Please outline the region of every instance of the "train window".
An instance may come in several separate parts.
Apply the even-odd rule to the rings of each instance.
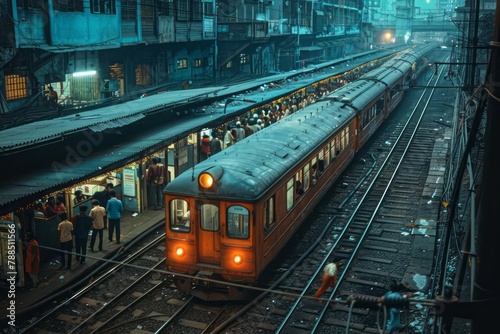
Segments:
[[[329,165],[331,161],[330,154],[330,150],[328,149],[328,145],[324,147],[325,158],[324,161],[324,166],[325,168]],[[324,171],[320,169],[321,173],[322,172]]]
[[[275,222],[274,211],[275,213],[274,202],[275,204],[274,197],[274,196],[272,197],[266,201],[265,206],[265,213],[264,232],[266,233],[269,231]]]
[[[383,97],[379,99],[376,104],[377,112],[376,110],[377,114],[381,112],[382,110],[383,112],[384,106],[384,99]]]
[[[336,139],[333,139],[330,143],[330,147],[331,155],[332,159],[336,157]]]
[[[216,205],[210,204],[202,204],[200,207],[200,225],[202,230],[209,231],[219,231],[219,209]]]
[[[309,163],[307,163],[303,168],[302,170],[303,174],[303,185],[302,187],[304,191],[308,190],[310,185],[309,182],[310,179],[309,174]]]
[[[344,148],[348,146],[346,145],[349,145],[350,139],[349,141],[349,136],[350,130],[349,132],[349,127],[346,127],[344,130],[345,133],[344,138]]]
[[[170,222],[170,229],[173,231],[186,232],[190,232],[190,210],[188,202],[182,199],[175,199],[170,202],[170,214],[169,218]]]
[[[227,236],[231,238],[245,239],[249,237],[249,210],[242,206],[237,205],[227,208]]]
[[[295,182],[294,178],[291,178],[287,183],[286,202],[287,200],[287,211],[290,211],[294,203],[294,195],[295,191],[294,190],[294,182]]]
[[[318,175],[318,158],[316,157],[314,157],[311,162],[311,185],[314,185],[316,182]],[[322,152],[321,153],[322,155]]]

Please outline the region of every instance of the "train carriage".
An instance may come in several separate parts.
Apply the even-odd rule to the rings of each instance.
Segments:
[[[205,300],[243,299],[248,297],[247,290],[226,284],[228,282],[250,285],[258,282],[259,276],[284,246],[322,197],[352,160],[355,154],[384,120],[388,108],[392,108],[390,91],[404,82],[411,68],[411,63],[396,60],[394,65],[384,70],[345,86],[315,103],[250,136],[184,172],[167,185],[164,191],[166,208],[166,253],[168,270],[183,275],[174,275],[175,283],[179,288]]]

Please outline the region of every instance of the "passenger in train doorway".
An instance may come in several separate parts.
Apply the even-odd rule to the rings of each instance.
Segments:
[[[115,190],[111,190],[109,193],[111,197],[107,203],[106,208],[107,215],[109,219],[109,236],[108,238],[111,243],[113,239],[113,234],[116,228],[116,243],[120,245],[120,224],[121,214],[123,211],[123,205],[121,201],[116,198],[116,194]]]
[[[154,157],[151,164],[146,171],[146,176],[148,192],[148,200],[149,208],[155,210],[160,210],[164,207],[163,202],[163,187],[165,186],[166,176],[166,170],[164,165],[160,162],[160,158]]]
[[[92,230],[92,234],[89,249],[94,252],[94,247],[97,235],[99,235],[99,242],[98,247],[99,251],[103,251],[103,233],[104,225],[103,220],[106,215],[106,211],[104,207],[100,206],[99,200],[95,200],[91,202],[93,207],[90,212],[90,216],[93,220]]]
[[[204,134],[202,137],[200,145],[200,161],[203,161],[209,158],[211,154],[210,145],[210,138],[208,135]]]
[[[91,217],[86,214],[87,206],[83,205],[79,206],[80,213],[72,218],[72,221],[74,221],[75,239],[76,256],[76,260],[83,264],[85,263],[87,244],[89,232],[92,226],[93,222]]]

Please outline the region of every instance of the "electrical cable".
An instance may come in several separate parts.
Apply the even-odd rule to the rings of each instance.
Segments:
[[[351,318],[352,313],[354,306],[354,305],[356,302],[356,300],[354,299],[352,299],[351,302],[348,314],[348,317],[347,321],[345,334],[349,334],[349,330]]]

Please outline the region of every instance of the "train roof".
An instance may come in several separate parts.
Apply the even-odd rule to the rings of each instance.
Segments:
[[[250,136],[184,172],[166,186],[164,193],[191,196],[199,196],[198,183],[198,177],[200,173],[216,166],[222,167],[223,173],[219,180],[219,186],[214,194],[202,194],[207,198],[213,198],[233,200],[257,200],[273,185],[283,177],[292,168],[301,162],[303,158],[319,146],[336,131],[351,120],[356,111],[364,108],[370,101],[374,101],[388,87],[398,78],[410,68],[417,54],[421,55],[428,51],[420,48],[416,51],[409,51],[407,61],[396,60],[381,70],[377,69],[370,72],[364,77],[342,87],[315,103]],[[400,58],[405,59],[408,55],[403,54]]]
[[[354,109],[342,103],[335,102],[331,99],[324,99],[301,110],[250,136],[193,167],[176,178],[166,186],[164,193],[192,196],[198,194],[198,177],[200,173],[214,166],[221,166],[223,171],[217,191],[213,196],[221,199],[242,200],[255,200],[261,197],[264,192],[284,176],[290,169],[301,161],[334,132],[338,130],[351,119],[355,113]]]

